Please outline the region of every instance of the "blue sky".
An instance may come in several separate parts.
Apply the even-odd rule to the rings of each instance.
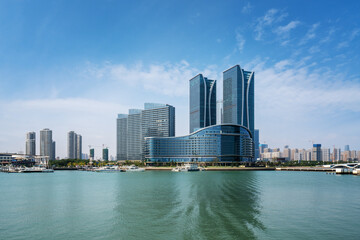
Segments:
[[[57,156],[66,157],[66,132],[73,130],[83,135],[83,151],[88,152],[88,145],[108,145],[111,155],[115,155],[115,121],[117,113],[126,113],[128,108],[142,108],[144,102],[168,103],[176,107],[177,135],[188,133],[188,80],[199,73],[217,80],[221,93],[222,71],[238,63],[245,69],[255,71],[256,128],[260,128],[260,140],[274,147],[282,147],[287,144],[294,148],[309,148],[312,140],[326,147],[350,145],[351,149],[360,149],[360,75],[359,71],[360,33],[360,2],[356,1],[125,1],[11,1],[2,0],[0,7],[0,151],[16,152],[25,150],[25,132],[36,131],[39,138],[39,130],[47,127],[53,130],[54,139],[57,143]]]

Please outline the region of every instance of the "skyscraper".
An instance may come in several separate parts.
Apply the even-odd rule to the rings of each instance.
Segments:
[[[129,109],[129,112],[127,124],[127,160],[141,160],[142,155],[141,126],[141,109]]]
[[[322,161],[322,155],[321,144],[313,144],[312,152],[311,156],[311,160],[314,161]]]
[[[48,156],[50,160],[54,160],[55,158],[55,142],[53,142],[52,137],[52,132],[50,129],[46,128],[40,131],[40,155],[44,156]]]
[[[211,80],[205,77],[201,74],[199,74],[190,80],[190,115],[190,133],[202,128],[213,125],[216,125],[216,80]]]
[[[128,115],[126,114],[118,114],[117,123],[117,160],[127,160],[127,119]]]
[[[36,136],[35,132],[28,132],[26,136],[26,154],[29,155],[36,155]]]
[[[246,71],[238,65],[235,66],[223,72],[223,115],[223,123],[229,123],[238,124],[247,127],[251,132],[254,137],[254,72]]]
[[[128,114],[118,114],[117,123],[117,160],[139,160],[143,159],[144,137],[166,137],[175,136],[175,109],[172,105],[153,103],[144,103],[144,110],[138,109],[130,109]]]
[[[68,150],[68,159],[82,159],[82,137],[80,134],[76,134],[74,131],[70,131],[69,133],[68,131],[68,146],[67,144]]]
[[[109,159],[108,148],[103,148],[102,153],[102,158],[104,161],[108,161]]]
[[[259,144],[260,146],[259,137],[259,129],[255,129],[253,138],[255,151],[255,160],[258,160],[260,157],[260,153]]]

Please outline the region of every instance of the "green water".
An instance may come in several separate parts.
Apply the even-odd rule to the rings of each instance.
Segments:
[[[100,173],[69,171],[58,171],[54,173],[14,174],[0,173],[0,239],[339,239],[356,239],[359,235],[357,229],[360,218],[360,176],[339,176],[322,173],[302,172],[262,172],[258,171],[246,172],[156,172],[152,171],[140,173]]]

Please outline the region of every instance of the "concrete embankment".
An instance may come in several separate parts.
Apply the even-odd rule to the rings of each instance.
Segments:
[[[334,168],[322,167],[276,167],[276,170],[279,171],[305,171],[322,172],[335,172],[335,170]]]
[[[208,167],[207,166],[206,171],[260,171],[275,170],[275,168],[274,167],[270,168],[264,167]],[[145,167],[146,170],[153,171],[171,171],[172,169],[172,167]]]

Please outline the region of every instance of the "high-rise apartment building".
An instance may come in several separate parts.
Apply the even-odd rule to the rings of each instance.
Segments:
[[[238,124],[247,127],[251,132],[254,136],[254,72],[246,71],[238,65],[235,66],[223,72],[223,123],[229,123]]]
[[[69,133],[68,131],[68,146],[67,144],[68,152],[68,159],[82,159],[82,137],[80,134],[76,134],[74,131],[70,131]]]
[[[350,151],[350,146],[349,145],[345,145],[344,147],[344,151]]]
[[[190,107],[189,105],[190,113],[190,122],[189,120],[190,128],[190,133],[202,128],[213,125],[216,125],[216,80],[212,80],[205,77],[201,74],[198,75],[189,80],[190,86]]]
[[[328,148],[323,148],[321,149],[322,155],[322,161],[327,162],[331,161],[330,160],[330,149]]]
[[[52,132],[50,129],[46,128],[40,131],[40,155],[44,156],[48,156],[50,160],[55,160],[55,143],[52,139]]]
[[[108,148],[103,148],[102,153],[102,157],[103,161],[108,161],[109,159]]]
[[[29,155],[36,155],[36,136],[35,132],[28,132],[26,136],[26,154]]]
[[[290,161],[291,155],[291,150],[288,145],[286,145],[283,150],[282,157],[285,158],[286,161]]]
[[[128,114],[119,114],[117,120],[117,160],[139,160],[143,159],[144,137],[170,137],[175,136],[175,108],[172,106],[167,104],[149,103],[144,103],[144,110],[138,109],[130,109]]]
[[[117,160],[127,160],[127,121],[128,114],[118,114],[117,123]]]
[[[314,161],[322,161],[322,157],[321,144],[313,144],[312,152],[311,156],[311,160]]]

